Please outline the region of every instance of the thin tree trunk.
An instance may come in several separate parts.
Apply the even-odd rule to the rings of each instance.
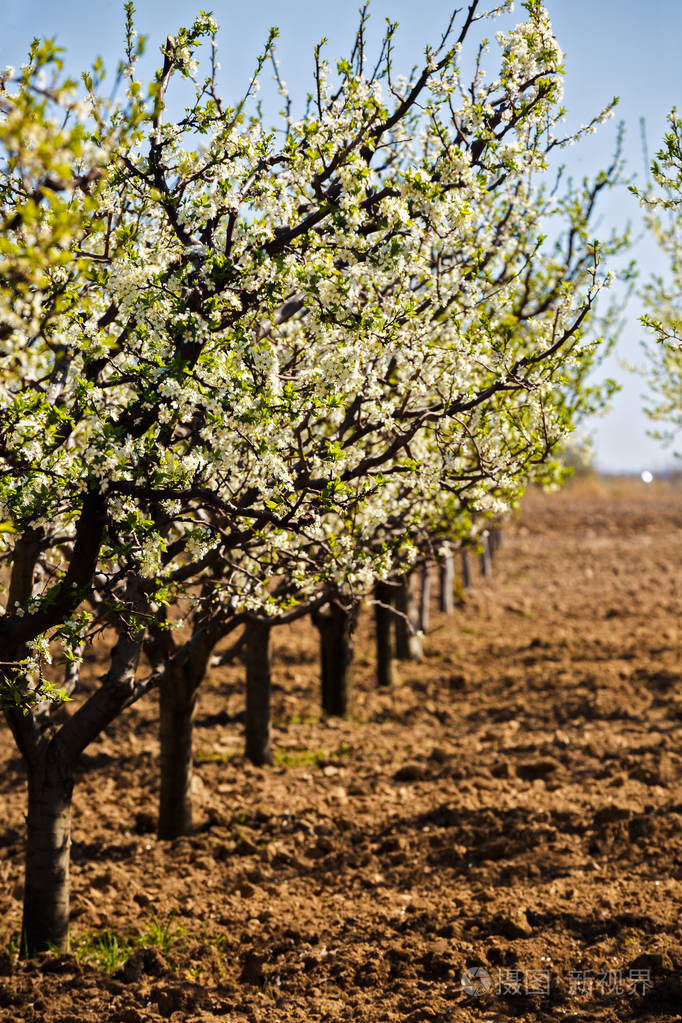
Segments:
[[[229,630],[223,621],[216,619],[209,623],[203,622],[195,623],[195,634],[167,662],[159,683],[160,719],[160,766],[161,772],[158,834],[161,839],[170,839],[191,833],[193,826],[192,786],[193,764],[193,726],[198,690],[205,676],[211,654],[216,644]]]
[[[471,571],[468,551],[464,548],[461,552],[461,562],[462,584],[465,589],[471,588],[472,582]]]
[[[453,613],[454,605],[454,562],[451,554],[448,554],[439,565],[439,581],[440,585],[439,600],[440,611],[445,614],[449,615]]]
[[[375,598],[376,602],[374,606],[377,664],[377,685],[381,687],[389,687],[394,683],[392,640],[392,632],[391,628],[393,616],[390,606],[393,599],[393,587],[382,581],[376,581],[375,586]]]
[[[193,724],[198,690],[205,677],[212,652],[216,645],[234,626],[234,621],[207,616],[196,622],[192,637],[180,648],[161,642],[155,643],[149,651],[152,660],[165,665],[161,673],[159,683],[160,721],[160,767],[161,773],[158,834],[161,839],[170,839],[191,833],[193,825],[192,785],[193,763]],[[240,644],[234,646],[235,652]]]
[[[273,763],[270,735],[271,711],[270,625],[259,621],[249,621],[246,627],[245,663],[246,671],[246,710],[245,733],[245,755],[253,764],[260,766]]]
[[[325,612],[318,612],[314,617],[320,636],[322,696],[322,708],[324,713],[330,716],[346,716],[350,708],[351,696],[351,670],[353,654],[352,636],[356,621],[357,608],[347,609],[333,599]]]
[[[415,580],[415,573],[411,573],[403,577],[396,590],[395,603],[397,614],[395,618],[396,646],[396,657],[401,660],[421,660],[423,656],[422,642],[419,633],[419,606],[414,594]]]
[[[430,622],[431,579],[431,573],[429,563],[425,563],[422,567],[419,574],[419,630],[423,635],[428,631]]]
[[[196,686],[187,686],[183,671],[179,670],[167,670],[162,677],[159,690],[160,728],[160,792],[158,834],[160,839],[170,839],[189,834],[193,827],[192,784],[193,762],[193,722],[196,703]]]
[[[482,575],[487,578],[492,576],[492,561],[491,548],[489,534],[485,533],[482,539],[481,566]]]
[[[51,948],[61,951],[68,951],[69,939],[69,876],[71,833],[71,803],[73,787],[72,771],[55,756],[53,747],[48,747],[48,751],[30,766],[28,772],[28,803],[24,901],[20,952],[22,956],[29,957]]]

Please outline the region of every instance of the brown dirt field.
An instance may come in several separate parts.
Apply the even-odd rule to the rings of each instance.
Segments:
[[[319,721],[315,635],[306,623],[276,633],[276,767],[256,770],[240,758],[241,671],[216,670],[201,696],[196,737],[198,832],[190,838],[160,843],[151,831],[157,787],[154,702],[139,704],[88,752],[75,794],[72,894],[74,943],[80,956],[49,956],[21,965],[5,949],[20,920],[24,793],[21,767],[5,728],[0,734],[0,1021],[63,1023],[226,1020],[265,1023],[312,1021],[583,1021],[682,1020],[682,698],[680,650],[682,611],[682,491],[669,485],[593,481],[550,496],[528,495],[520,521],[509,526],[490,581],[477,578],[451,618],[434,615],[423,664],[402,663],[394,691],[378,692],[374,684],[368,615],[358,629],[354,718]],[[124,942],[148,932],[154,915],[168,933],[109,975],[86,958],[86,940],[110,928]]]

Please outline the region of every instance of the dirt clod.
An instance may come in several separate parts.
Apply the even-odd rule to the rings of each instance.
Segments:
[[[594,481],[552,495],[528,494],[520,521],[509,524],[490,579],[477,575],[447,619],[434,608],[422,663],[401,664],[392,690],[376,687],[370,611],[361,616],[355,638],[354,706],[349,721],[320,718],[316,631],[304,621],[273,632],[273,748],[282,754],[272,769],[252,769],[242,760],[243,680],[240,665],[214,669],[196,708],[195,833],[172,843],[155,839],[158,746],[155,697],[145,698],[90,748],[74,790],[72,879],[72,954],[17,962],[25,805],[25,778],[7,729],[0,732],[0,1023],[156,1023],[160,1020],[247,1023],[404,1023],[405,1019],[455,1023],[573,1021],[577,1023],[671,1023],[682,1020],[682,680],[680,665],[682,498],[673,485]],[[102,647],[87,668],[101,675],[107,651]]]

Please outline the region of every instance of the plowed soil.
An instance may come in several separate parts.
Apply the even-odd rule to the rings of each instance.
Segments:
[[[353,718],[319,720],[315,630],[306,622],[275,633],[275,767],[256,770],[241,757],[241,668],[215,669],[202,692],[196,727],[196,835],[171,842],[157,841],[153,829],[157,786],[154,700],[139,704],[87,753],[75,793],[72,883],[72,953],[19,964],[10,950],[20,921],[24,794],[23,773],[6,728],[0,735],[0,1020],[60,1023],[227,1020],[284,1023],[315,1021],[575,1021],[682,1020],[682,696],[680,654],[682,610],[682,491],[672,485],[593,481],[550,496],[529,494],[519,520],[508,525],[490,580],[476,575],[449,618],[433,612],[423,663],[400,663],[397,686],[385,693],[375,687],[369,613],[361,621],[357,635]]]

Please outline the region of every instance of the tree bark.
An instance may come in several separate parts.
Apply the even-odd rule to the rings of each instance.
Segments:
[[[0,645],[4,650],[9,646],[17,648],[33,640],[53,627],[64,622],[78,606],[92,584],[104,532],[106,501],[99,493],[90,491],[84,495],[80,517],[77,522],[72,552],[66,572],[55,588],[54,599],[34,612],[20,615],[13,613],[0,616]],[[11,591],[16,581],[21,588],[26,585],[27,577],[23,570],[16,572],[13,565]],[[29,544],[33,543],[36,533],[32,530],[27,535]],[[15,597],[10,595],[12,609]]]
[[[52,742],[43,754],[28,766],[28,803],[24,898],[20,953],[24,958],[52,948],[61,951],[68,951],[69,939],[69,876],[71,833],[71,805],[73,786],[73,772],[55,752]]]
[[[191,833],[193,824],[192,785],[193,763],[193,724],[198,684],[193,686],[185,671],[181,668],[169,668],[162,677],[159,690],[160,730],[160,792],[158,832],[159,839],[171,839]]]
[[[191,833],[193,825],[192,785],[193,763],[193,725],[198,689],[205,677],[211,655],[217,643],[235,627],[235,620],[208,614],[195,623],[193,635],[183,646],[177,647],[163,635],[157,637],[147,654],[161,669],[159,682],[160,730],[160,765],[161,775],[158,832],[159,838],[170,839]],[[239,648],[239,643],[234,645],[234,652]]]
[[[20,947],[20,955],[26,958],[49,949],[68,951],[69,937],[69,877],[71,834],[71,804],[74,780],[72,766],[75,758],[70,757],[57,737],[48,738],[45,732],[50,723],[48,707],[38,705],[23,713],[17,708],[6,706],[5,715],[25,765],[28,783],[27,837],[25,859],[25,878]],[[8,606],[23,605],[32,596],[42,530],[29,530],[16,544],[11,576]],[[8,660],[21,660],[27,650],[19,643],[13,650],[5,643],[5,655]]]
[[[441,612],[448,615],[453,614],[454,604],[454,565],[452,555],[448,554],[439,565],[439,581],[440,585],[439,600],[439,607]]]
[[[461,561],[462,583],[463,587],[467,589],[471,588],[472,583],[471,572],[468,550],[464,549],[461,552]]]
[[[347,608],[332,599],[325,612],[315,613],[314,620],[320,635],[322,698],[322,708],[324,713],[330,716],[345,717],[349,711],[351,699],[351,670],[353,654],[353,645],[352,636],[356,622],[357,607]]]
[[[68,950],[70,837],[71,809],[75,765],[84,749],[125,707],[142,693],[135,688],[135,673],[141,643],[123,631],[114,647],[110,668],[99,687],[57,731],[49,705],[38,705],[25,714],[15,708],[5,708],[5,714],[25,764],[28,780],[28,802],[24,902],[20,953],[27,957],[48,949]]]
[[[254,765],[261,766],[273,763],[270,734],[271,716],[271,684],[270,641],[271,625],[258,621],[249,621],[246,627],[245,661],[246,671],[246,711],[245,734],[245,755]]]
[[[148,681],[135,682],[142,640],[141,635],[131,631],[127,623],[120,623],[118,639],[112,651],[110,666],[99,686],[59,728],[49,703],[38,704],[24,713],[17,707],[5,707],[5,715],[25,764],[28,780],[27,840],[21,954],[28,957],[49,948],[68,950],[70,834],[71,806],[75,767],[82,752],[123,710],[151,688]],[[31,575],[16,571],[13,576],[14,587],[28,586]],[[72,690],[77,682],[77,671],[65,670],[65,687]],[[126,597],[133,602],[138,588],[136,580],[131,578],[126,589]],[[20,649],[6,652],[8,659],[18,660],[24,652]]]
[[[192,776],[193,772],[193,726],[198,690],[205,677],[210,657],[216,643],[231,630],[231,624],[216,617],[196,624],[192,638],[167,659],[159,681],[160,731],[160,768],[161,772],[158,835],[162,839],[171,839],[192,833],[193,826]]]
[[[482,538],[481,567],[482,576],[487,578],[492,576],[492,561],[491,548],[489,534],[486,533]]]
[[[424,563],[419,572],[419,604],[418,608],[419,622],[419,630],[423,635],[428,631],[430,623],[431,581],[431,573],[429,563]]]
[[[376,581],[375,586],[375,603],[374,607],[377,663],[377,686],[382,687],[391,687],[394,681],[392,639],[392,624],[393,614],[390,607],[393,600],[393,587],[382,581]]]
[[[414,593],[416,573],[412,572],[402,578],[396,590],[395,603],[397,614],[395,618],[396,646],[396,657],[401,660],[421,660],[423,656],[422,642],[419,633],[419,605]]]

